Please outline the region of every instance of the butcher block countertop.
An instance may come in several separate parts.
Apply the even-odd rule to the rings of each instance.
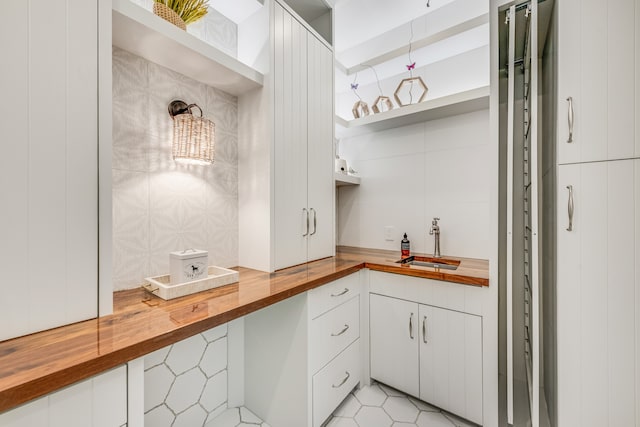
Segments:
[[[270,273],[239,267],[239,282],[199,293],[167,301],[154,296],[141,288],[114,293],[114,314],[0,342],[0,412],[4,411],[125,363],[149,353],[293,296],[366,268],[379,271],[428,278],[475,286],[488,286],[488,261],[449,257],[461,262],[454,272],[432,268],[401,265],[396,262],[400,257],[398,252],[345,247],[337,247],[336,256]]]

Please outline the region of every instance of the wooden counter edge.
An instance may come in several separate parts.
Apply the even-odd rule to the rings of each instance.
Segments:
[[[78,362],[55,371],[0,390],[0,412],[6,411],[38,398],[117,367],[137,358],[192,336],[241,317],[299,294],[354,273],[364,268],[368,268],[372,270],[445,281],[474,286],[489,286],[489,279],[450,272],[445,273],[414,268],[407,268],[387,263],[378,263],[374,261],[362,261],[332,273],[317,277],[299,285],[210,317],[192,322],[164,334],[158,335],[100,356]]]

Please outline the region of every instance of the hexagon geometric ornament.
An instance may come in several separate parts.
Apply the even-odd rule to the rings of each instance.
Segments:
[[[385,96],[378,96],[374,102],[372,106],[372,109],[374,113],[378,113],[391,110],[393,109],[393,104],[389,97]]]
[[[426,85],[420,77],[405,78],[401,81],[394,94],[394,98],[399,106],[404,106],[422,102],[426,96],[428,89]],[[417,102],[413,102],[414,96],[412,91],[417,85],[420,95]]]
[[[352,111],[355,119],[367,116],[370,114],[369,109],[369,108],[366,102],[359,100],[354,105]]]

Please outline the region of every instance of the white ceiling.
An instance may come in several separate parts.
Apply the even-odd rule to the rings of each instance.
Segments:
[[[334,9],[335,34],[334,47],[337,53],[356,46],[425,14],[431,13],[439,8],[456,0],[430,0],[430,7],[427,7],[427,0],[337,0]]]

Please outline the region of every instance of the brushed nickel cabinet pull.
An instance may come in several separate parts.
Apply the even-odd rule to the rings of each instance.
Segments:
[[[310,211],[313,212],[313,225],[314,227],[313,232],[310,233],[310,235],[312,235],[316,234],[317,228],[317,214],[314,208],[310,208]]]
[[[426,345],[428,343],[427,339],[426,328],[427,316],[424,316],[423,319],[422,329],[423,337],[423,341]]]
[[[413,332],[413,313],[411,313],[409,321],[409,335],[411,339],[414,339]]]
[[[301,236],[305,237],[309,235],[309,211],[305,208],[302,209],[302,210],[306,215],[306,233],[305,233]]]
[[[571,96],[567,98],[568,104],[568,118],[569,134],[568,138],[567,143],[573,143],[574,119],[573,100]]]
[[[341,296],[347,293],[350,290],[347,288],[343,288],[345,289],[341,292],[336,294],[331,294],[331,297],[336,297]]]
[[[568,216],[569,222],[568,226],[566,230],[569,231],[573,231],[573,224],[574,208],[573,187],[572,185],[568,185],[565,187],[569,190],[568,201]]]
[[[343,329],[340,332],[336,333],[331,333],[331,336],[335,337],[343,334],[349,329],[349,325],[345,324]]]
[[[345,377],[340,383],[336,385],[337,384],[332,384],[333,389],[334,388],[338,388],[342,386],[350,377],[350,373],[347,371],[345,371],[346,376]]]

